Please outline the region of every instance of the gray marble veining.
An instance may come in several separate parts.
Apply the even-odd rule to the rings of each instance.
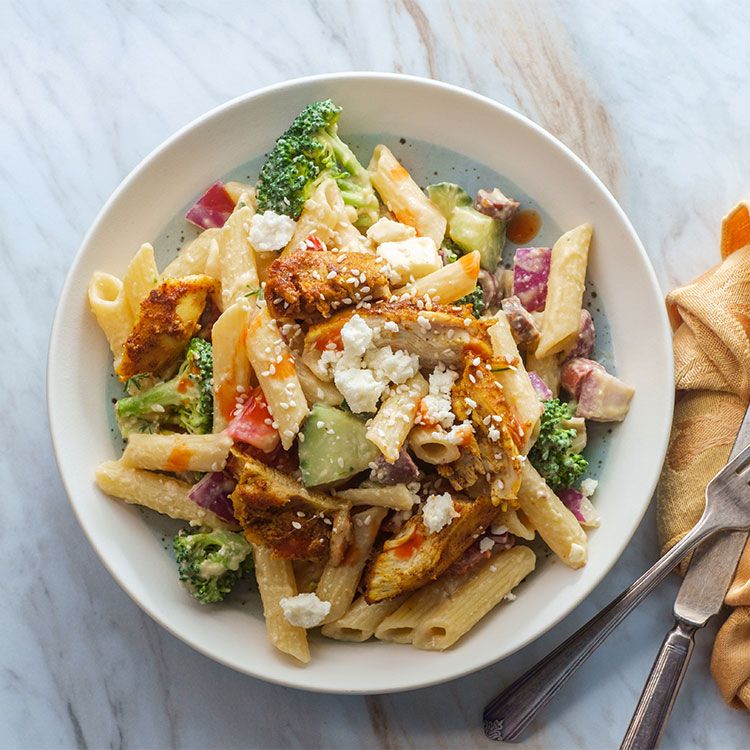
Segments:
[[[548,635],[495,667],[440,687],[390,696],[346,697],[313,695],[261,683],[228,670],[195,653],[150,621],[110,578],[81,534],[56,474],[46,423],[44,390],[46,346],[54,308],[65,274],[84,232],[116,185],[146,154],[179,127],[222,101],[262,85],[306,74],[345,70],[384,70],[430,76],[471,88],[523,111],[563,140],[591,165],[619,198],[643,239],[665,290],[694,276],[716,260],[719,219],[737,199],[750,195],[750,150],[747,146],[750,8],[740,0],[710,4],[689,0],[451,2],[440,0],[287,0],[275,3],[119,2],[33,0],[0,3],[0,98],[0,281],[6,317],[0,362],[2,393],[0,544],[5,600],[0,610],[0,747],[255,748],[488,748],[479,719],[485,701],[591,615],[648,565],[657,555],[653,516],[649,513],[623,558],[590,598]],[[522,746],[531,748],[616,748],[669,619],[677,582],[669,581],[636,613],[573,680]],[[708,673],[711,632],[702,633],[663,747],[668,748],[739,748],[747,745],[750,718],[724,707]]]

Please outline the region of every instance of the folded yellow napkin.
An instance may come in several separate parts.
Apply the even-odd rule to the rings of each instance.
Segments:
[[[673,329],[676,398],[674,418],[667,456],[657,492],[657,522],[662,552],[666,552],[694,526],[703,511],[705,485],[726,463],[750,397],[750,217],[749,204],[741,204],[724,219],[722,227],[722,263],[686,286],[674,290],[667,295],[667,306]],[[748,544],[725,602],[733,609],[717,635],[712,656],[711,670],[723,697],[731,706],[750,709],[750,548]]]

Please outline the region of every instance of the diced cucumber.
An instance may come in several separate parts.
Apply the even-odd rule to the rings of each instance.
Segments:
[[[465,253],[479,250],[481,267],[493,274],[501,261],[505,240],[505,223],[492,218],[476,210],[469,194],[456,183],[438,183],[427,187],[428,196],[448,221],[448,237]]]
[[[354,475],[366,469],[379,455],[377,447],[366,438],[366,428],[363,420],[351,413],[329,405],[318,403],[313,406],[302,431],[304,438],[299,444],[299,456],[303,485],[308,486],[316,486],[333,483]]]

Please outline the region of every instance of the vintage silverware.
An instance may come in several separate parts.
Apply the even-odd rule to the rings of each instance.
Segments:
[[[710,618],[719,612],[748,538],[748,534],[742,531],[724,532],[714,540],[705,543],[695,552],[676,599],[674,607],[675,625],[665,638],[651,671],[621,746],[621,750],[641,750],[655,748],[661,739],[683,680],[693,650],[695,630],[703,627]],[[730,461],[750,440],[750,407],[745,416],[730,456]]]
[[[484,731],[491,740],[514,741],[568,679],[637,605],[649,594],[686,555],[708,538],[721,531],[730,530],[748,530],[750,526],[750,447],[747,446],[714,477],[706,488],[706,508],[696,526],[625,591],[544,659],[503,691],[486,706],[484,714]]]

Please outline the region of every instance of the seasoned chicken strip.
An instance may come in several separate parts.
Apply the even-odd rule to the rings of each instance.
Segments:
[[[321,353],[332,346],[341,349],[341,328],[356,312],[376,333],[374,340],[376,346],[390,346],[395,350],[402,350],[418,355],[421,369],[432,369],[441,362],[448,366],[462,365],[466,357],[480,356],[484,360],[492,357],[492,350],[486,327],[492,323],[478,320],[472,316],[470,306],[431,304],[429,310],[421,299],[406,298],[393,301],[383,301],[375,303],[368,309],[347,310],[310,328],[305,338],[303,361],[320,377],[331,377],[320,365]]]
[[[327,318],[338,309],[364,301],[384,299],[391,295],[385,263],[375,255],[356,252],[341,252],[322,250],[300,249],[275,260],[269,267],[264,294],[271,312],[276,318],[315,319],[320,317]]]
[[[331,524],[325,522],[326,517],[330,521],[336,512],[347,505],[323,493],[306,489],[293,478],[262,463],[235,446],[231,449],[228,467],[231,473],[237,478],[238,484],[231,496],[235,515],[250,542],[270,547],[278,558],[315,559],[327,556],[329,549]]]
[[[492,521],[498,511],[487,495],[472,501],[460,496],[454,497],[454,510],[460,515],[437,533],[429,533],[422,521],[421,513],[411,517],[404,525],[396,537],[386,542],[383,549],[372,562],[366,576],[365,598],[370,603],[391,599],[418,588],[437,578],[459,558]]]
[[[180,278],[168,278],[155,288],[150,293],[141,303],[136,322],[124,345],[123,355],[117,373],[121,380],[143,373],[150,373],[165,378],[175,370],[187,344],[197,331],[199,319],[205,307],[208,295],[218,291],[218,281],[206,275],[194,275]]]
[[[472,423],[474,434],[470,443],[463,449],[460,457],[454,462],[436,467],[438,472],[451,483],[455,490],[464,490],[473,486],[481,477],[490,484],[492,501],[496,505],[502,504],[508,507],[517,507],[516,499],[521,479],[522,458],[519,450],[523,443],[523,432],[504,395],[502,387],[487,367],[487,361],[482,361],[477,365],[469,363],[451,392],[453,411],[459,421],[467,420]]]

